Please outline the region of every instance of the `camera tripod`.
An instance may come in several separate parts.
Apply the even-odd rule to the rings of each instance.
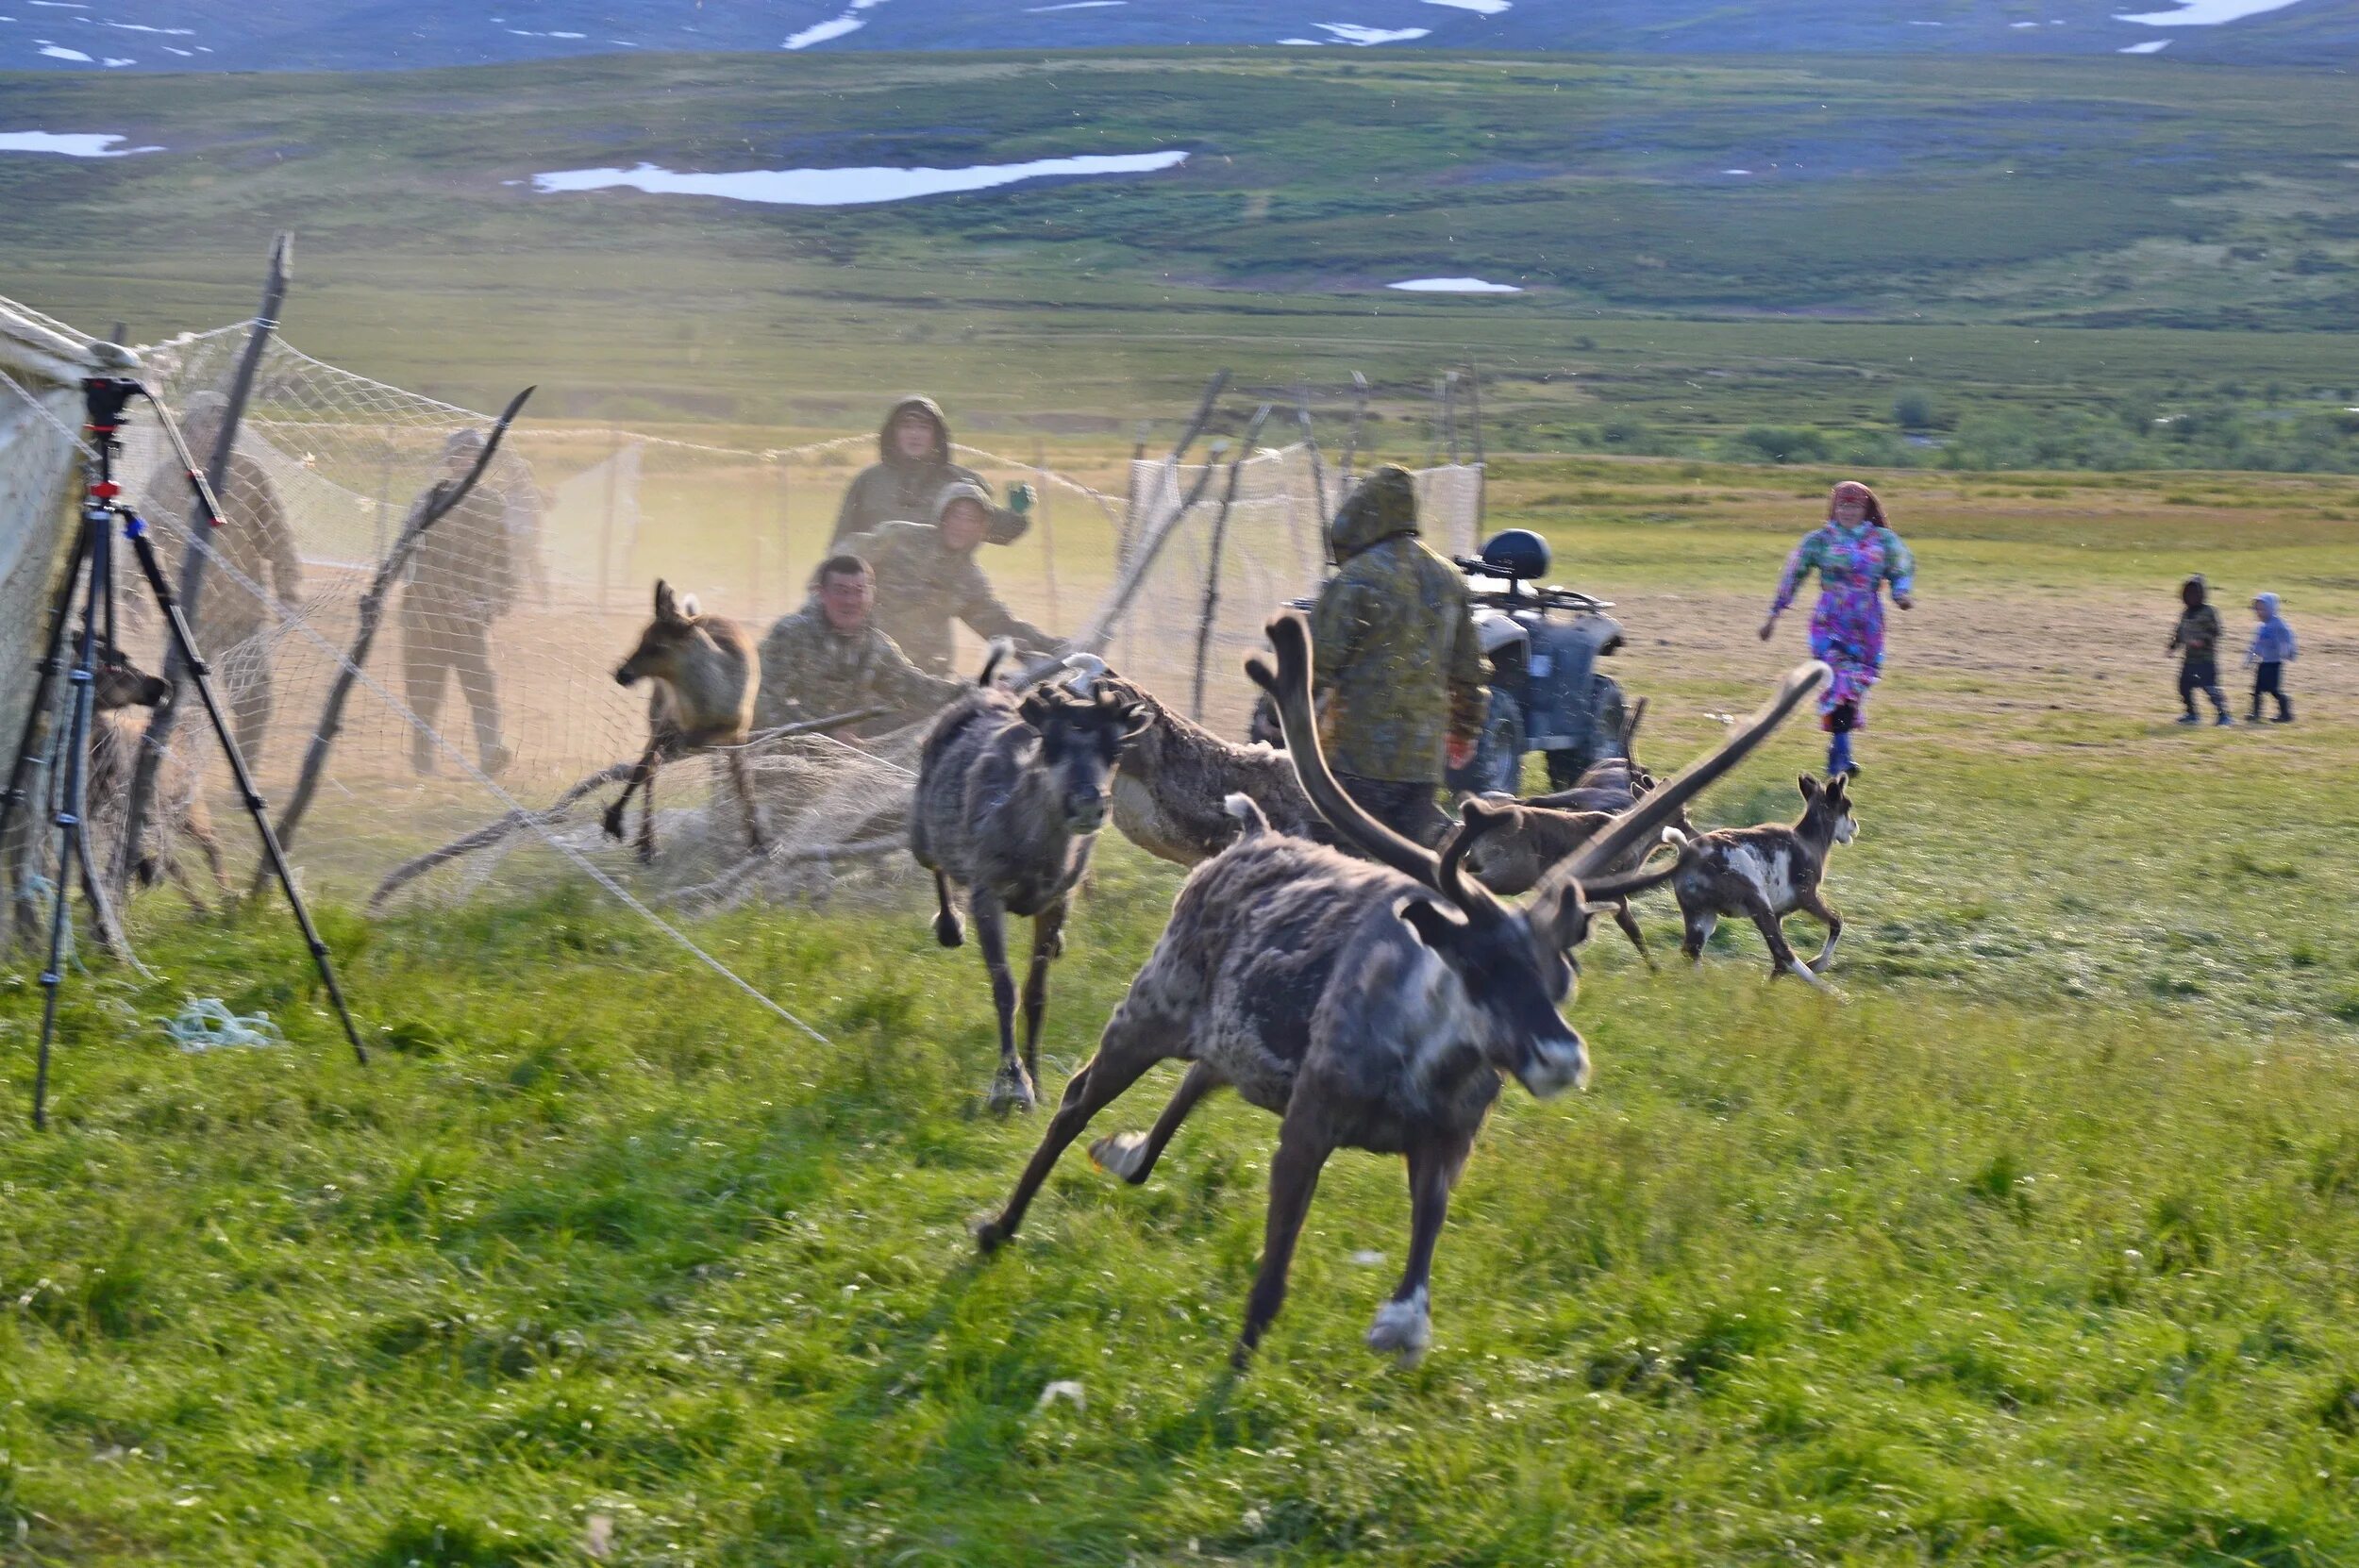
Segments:
[[[122,497],[113,475],[126,407],[135,396],[144,398],[163,415],[162,407],[141,382],[128,376],[93,376],[84,382],[88,432],[95,446],[73,554],[55,599],[46,647],[7,792],[0,799],[0,846],[4,844],[35,767],[48,769],[59,846],[46,962],[40,978],[45,993],[33,1093],[32,1125],[44,1126],[47,1082],[70,925],[69,892],[77,866],[101,932],[112,933],[112,919],[86,837],[87,764],[100,659],[115,659],[114,528],[118,524],[159,611],[179,662],[199,696],[234,782],[357,1059],[365,1066],[367,1054],[347,1008],[326,945],[310,918],[209,677],[210,667],[198,652],[189,621],[167,583],[147,525]],[[192,485],[204,532],[226,526],[215,496],[169,416],[159,421]],[[64,722],[43,731],[58,676],[63,673],[71,688]],[[70,667],[64,661],[76,596],[82,608]]]

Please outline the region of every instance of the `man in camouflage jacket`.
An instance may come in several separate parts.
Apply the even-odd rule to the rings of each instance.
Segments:
[[[1468,759],[1484,726],[1488,696],[1465,579],[1455,567],[1420,542],[1412,475],[1388,464],[1370,475],[1339,511],[1330,534],[1338,570],[1323,588],[1313,614],[1313,680],[1324,750],[1343,787],[1381,822],[1418,842],[1432,844],[1448,824],[1433,800],[1448,761]]]
[[[944,488],[923,522],[894,521],[843,542],[839,549],[867,560],[876,577],[876,623],[926,674],[949,675],[954,650],[951,621],[962,621],[982,638],[1008,637],[1021,647],[1046,650],[1058,645],[1052,635],[1020,619],[995,595],[974,557],[989,527],[990,495],[979,486],[961,481]]]
[[[439,724],[448,686],[456,682],[471,712],[481,769],[487,776],[497,776],[512,759],[503,738],[503,720],[491,638],[494,623],[516,606],[519,585],[505,501],[480,483],[422,535],[409,566],[400,609],[406,701],[426,727],[411,734],[411,766],[421,776],[437,773],[436,750],[427,731]],[[461,429],[444,442],[440,478],[456,482],[472,468],[483,444],[477,431]]]
[[[933,677],[917,669],[871,618],[875,598],[873,573],[857,555],[841,554],[824,562],[816,575],[811,598],[800,610],[778,620],[760,648],[761,684],[756,707],[755,728],[766,729],[880,706],[894,711],[848,728],[854,733],[878,733],[914,721],[954,698],[963,688],[960,682]]]
[[[963,482],[985,490],[988,543],[1011,544],[1028,530],[1033,495],[1029,485],[1013,486],[1009,508],[989,504],[987,483],[974,471],[952,461],[952,437],[940,407],[930,398],[911,395],[893,405],[878,433],[878,461],[861,472],[845,492],[831,536],[834,545],[888,522],[929,518],[934,501],[947,485]]]

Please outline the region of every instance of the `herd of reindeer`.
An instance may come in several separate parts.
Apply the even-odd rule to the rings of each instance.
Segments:
[[[975,1229],[986,1254],[1008,1243],[1066,1145],[1158,1061],[1184,1060],[1186,1073],[1149,1130],[1100,1137],[1089,1151],[1098,1166],[1140,1185],[1197,1101],[1222,1085],[1280,1118],[1261,1263],[1232,1359],[1242,1367],[1282,1305],[1295,1246],[1325,1161],[1340,1147],[1405,1156],[1413,1207],[1406,1269],[1367,1336],[1372,1348],[1414,1359],[1430,1343],[1430,1266],[1451,1193],[1505,1076],[1543,1098],[1587,1081],[1585,1043],[1563,1019],[1593,918],[1608,912],[1646,956],[1629,900],[1666,885],[1679,902],[1692,960],[1723,916],[1751,917],[1769,945],[1773,970],[1818,984],[1842,926],[1820,889],[1831,850],[1854,835],[1847,778],[1802,778],[1799,821],[1698,833],[1686,807],[1763,741],[1830,676],[1824,664],[1802,664],[1710,755],[1663,781],[1628,758],[1598,763],[1572,789],[1529,800],[1469,797],[1437,849],[1403,839],[1357,806],[1329,771],[1313,717],[1309,623],[1290,610],[1267,626],[1275,659],[1251,658],[1246,673],[1276,704],[1284,747],[1230,742],[1184,718],[1091,655],[1072,655],[1018,670],[997,643],[976,684],[941,711],[924,741],[908,824],[910,850],[936,882],[935,935],[945,948],[965,941],[953,889],[962,889],[993,990],[1000,1051],[994,1102],[1032,1109],[1049,972],[1096,836],[1108,821],[1152,854],[1191,869],[1162,936],[1063,1096],[1004,1208]],[[668,759],[748,741],[760,668],[747,630],[658,584],[654,619],[616,678],[651,681],[651,740],[608,822],[618,837],[624,802]],[[1010,915],[1032,920],[1020,1051],[1006,928]],[[1798,910],[1828,927],[1817,957],[1799,961],[1781,927]],[[738,751],[726,752],[757,851],[764,833]]]

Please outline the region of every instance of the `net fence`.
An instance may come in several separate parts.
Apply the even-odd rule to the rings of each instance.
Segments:
[[[728,448],[608,427],[533,427],[512,433],[470,501],[439,523],[390,599],[293,854],[310,886],[381,907],[542,887],[587,870],[639,897],[696,913],[757,899],[858,897],[912,876],[903,832],[923,723],[879,737],[792,736],[672,761],[655,778],[650,859],[606,833],[601,818],[648,736],[647,694],[612,677],[646,624],[657,577],[760,636],[777,617],[801,609],[845,489],[876,452],[873,431],[764,448]],[[488,426],[487,416],[325,364],[275,337],[265,349],[222,495],[231,527],[209,540],[196,627],[264,796],[284,803],[360,624],[360,603],[421,492],[455,466],[453,437]],[[993,587],[1015,613],[1062,637],[1097,627],[1109,661],[1223,733],[1243,734],[1251,693],[1238,668],[1274,605],[1313,592],[1325,570],[1322,529],[1348,477],[1300,443],[1213,466],[1141,460],[1078,475],[971,445],[955,454],[999,492],[1029,480],[1041,495],[1024,538],[982,552]],[[192,897],[210,897],[203,840],[207,819],[221,821],[228,887],[243,887],[251,860],[226,770],[203,724],[176,729],[152,852],[159,876],[178,871]],[[142,352],[149,384],[202,437],[248,337],[243,325],[184,337]],[[121,477],[174,562],[191,544],[186,485],[151,418],[128,427]],[[1472,546],[1480,472],[1453,466],[1418,475],[1430,541],[1458,551]],[[125,595],[124,649],[142,669],[161,670],[163,628]],[[766,833],[761,850],[727,772],[744,760]],[[960,628],[958,668],[979,667],[981,642]],[[93,801],[98,838],[121,827]]]

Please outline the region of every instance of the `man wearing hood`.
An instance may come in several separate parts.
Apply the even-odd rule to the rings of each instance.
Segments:
[[[261,635],[272,620],[258,592],[270,592],[287,616],[299,611],[302,569],[290,519],[267,470],[249,451],[243,432],[218,492],[226,526],[217,530],[205,525],[185,472],[174,458],[160,463],[144,490],[147,519],[183,541],[197,533],[236,575],[209,568],[199,594],[193,631],[198,651],[210,661],[232,714],[237,745],[250,764],[259,759],[274,708],[269,640]],[[215,392],[200,392],[187,399],[181,432],[197,462],[209,463],[226,414],[226,399]],[[182,579],[177,560],[169,572],[176,588]]]
[[[988,542],[1007,545],[1027,532],[1034,492],[1027,483],[1013,486],[1009,508],[991,504],[988,485],[977,473],[952,461],[952,437],[939,407],[932,399],[915,395],[901,399],[889,411],[878,434],[879,460],[858,475],[844,496],[831,538],[833,546],[888,522],[929,518],[937,497],[949,484],[965,483],[983,490],[989,525],[985,536]]]
[[[951,621],[961,621],[982,638],[1007,637],[1022,647],[1046,650],[1059,645],[1052,635],[1016,617],[995,595],[974,557],[990,528],[990,496],[979,484],[959,481],[945,487],[926,512],[929,522],[892,521],[844,541],[838,548],[867,560],[876,576],[876,623],[927,675],[950,675],[954,649]]]
[[[1430,845],[1448,826],[1434,798],[1446,767],[1469,761],[1487,717],[1482,657],[1464,580],[1456,568],[1420,542],[1413,477],[1398,465],[1385,465],[1370,475],[1340,509],[1330,533],[1337,569],[1321,592],[1313,615],[1313,681],[1323,745],[1339,783],[1378,819],[1415,842]]]
[[[777,621],[760,648],[761,683],[755,716],[756,729],[766,729],[882,706],[895,711],[852,727],[855,733],[874,733],[902,726],[957,697],[964,683],[933,677],[917,669],[892,639],[874,624],[875,580],[869,565],[857,555],[840,554],[823,563],[814,578],[811,596],[801,609]]]

